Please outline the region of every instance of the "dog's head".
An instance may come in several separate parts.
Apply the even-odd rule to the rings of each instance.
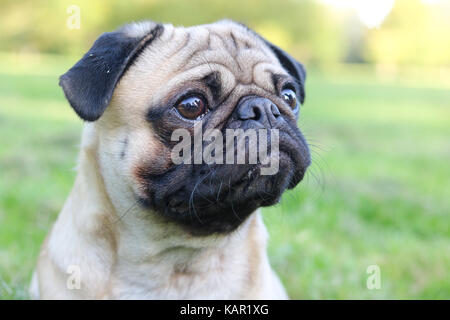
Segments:
[[[136,201],[152,215],[156,215],[168,222],[183,226],[190,234],[201,235],[230,232],[239,226],[256,208],[275,204],[286,189],[294,187],[301,181],[310,162],[309,149],[296,123],[304,100],[305,72],[303,66],[283,51],[243,25],[230,21],[221,21],[213,24],[185,28],[148,22],[128,25],[114,32],[103,34],[77,64],[61,77],[60,83],[71,106],[82,119],[94,123],[99,143],[97,154],[101,173],[112,202],[127,202]],[[243,139],[225,140],[230,129],[248,133]],[[267,145],[269,152],[265,162],[259,157],[254,162],[248,161]],[[268,175],[261,172],[272,160],[276,162],[276,170]],[[251,150],[249,140],[257,135],[257,151]],[[181,129],[189,134],[183,143],[180,135],[174,136]],[[206,152],[215,158],[215,162],[204,161]],[[244,164],[237,160],[240,150],[245,156]],[[184,162],[174,161],[174,156],[183,155]],[[224,143],[208,147],[223,138]],[[198,140],[196,133],[204,134],[203,139]],[[235,147],[227,157],[228,147]]]

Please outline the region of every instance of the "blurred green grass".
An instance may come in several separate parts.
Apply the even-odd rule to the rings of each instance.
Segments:
[[[450,298],[450,200],[450,90],[438,79],[427,81],[405,77],[385,80],[375,77],[373,70],[363,67],[342,67],[321,71],[310,71],[307,82],[307,102],[301,113],[300,125],[312,147],[313,164],[302,185],[284,195],[281,204],[264,210],[264,218],[270,234],[269,252],[272,263],[292,298],[311,299],[364,299],[407,299]],[[75,60],[59,57],[44,59],[23,68],[4,58],[0,64],[0,299],[27,298],[26,289],[42,242],[69,192],[75,176],[74,169],[82,124],[66,103],[57,82],[58,78]],[[366,289],[366,268],[374,263],[381,267],[381,290]]]

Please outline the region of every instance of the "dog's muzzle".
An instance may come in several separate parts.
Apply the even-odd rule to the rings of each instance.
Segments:
[[[287,189],[292,188],[301,181],[310,162],[310,156],[308,147],[294,120],[284,116],[280,111],[276,104],[269,99],[257,96],[248,96],[241,98],[222,130],[224,133],[227,129],[260,130],[258,129],[279,130],[279,169],[274,175],[261,175],[262,163],[251,164],[247,163],[243,164],[183,164],[178,165],[162,175],[148,177],[148,199],[142,202],[166,218],[182,225],[192,234],[199,235],[208,235],[214,233],[227,233],[234,230],[253,212],[260,207],[273,205],[278,202],[283,192]],[[246,150],[246,160],[250,157]]]

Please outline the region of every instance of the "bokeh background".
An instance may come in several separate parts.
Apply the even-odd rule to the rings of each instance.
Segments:
[[[313,150],[313,164],[303,183],[284,195],[282,203],[263,212],[271,236],[269,252],[272,263],[292,298],[311,299],[409,299],[450,298],[450,0],[316,0],[177,1],[167,0],[131,0],[125,1],[93,0],[0,0],[0,299],[28,298],[26,290],[40,245],[68,195],[75,176],[74,169],[82,124],[68,105],[58,84],[58,77],[76,62],[102,32],[110,31],[127,22],[147,19],[185,25],[207,23],[223,18],[231,18],[245,23],[299,59],[307,68],[306,100],[299,123]],[[366,285],[369,265],[379,265],[381,273],[381,288],[369,290]],[[79,29],[74,22],[78,7],[80,15]]]

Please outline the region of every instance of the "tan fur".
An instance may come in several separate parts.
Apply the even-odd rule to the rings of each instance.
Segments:
[[[286,74],[271,51],[264,46],[261,40],[243,27],[230,22],[225,21],[210,25],[182,28],[165,25],[163,34],[144,50],[122,78],[116,88],[111,103],[98,121],[86,124],[84,128],[76,181],[70,194],[42,249],[30,291],[33,298],[51,299],[287,299],[285,291],[269,264],[266,252],[267,233],[259,212],[255,213],[232,234],[219,236],[193,237],[176,225],[167,223],[154,215],[140,208],[132,194],[142,194],[141,184],[135,173],[137,169],[151,162],[155,168],[167,166],[167,150],[154,136],[145,119],[146,112],[188,83],[201,78],[212,71],[219,71],[227,98],[222,111],[230,114],[239,97],[250,92],[263,95],[273,91],[271,72]],[[66,283],[69,276],[67,270],[72,264],[81,267],[81,289],[68,289]],[[152,23],[127,26],[127,32],[132,36],[143,34],[153,27]],[[121,143],[126,137],[129,141],[128,156],[124,162],[116,157],[120,153]]]

